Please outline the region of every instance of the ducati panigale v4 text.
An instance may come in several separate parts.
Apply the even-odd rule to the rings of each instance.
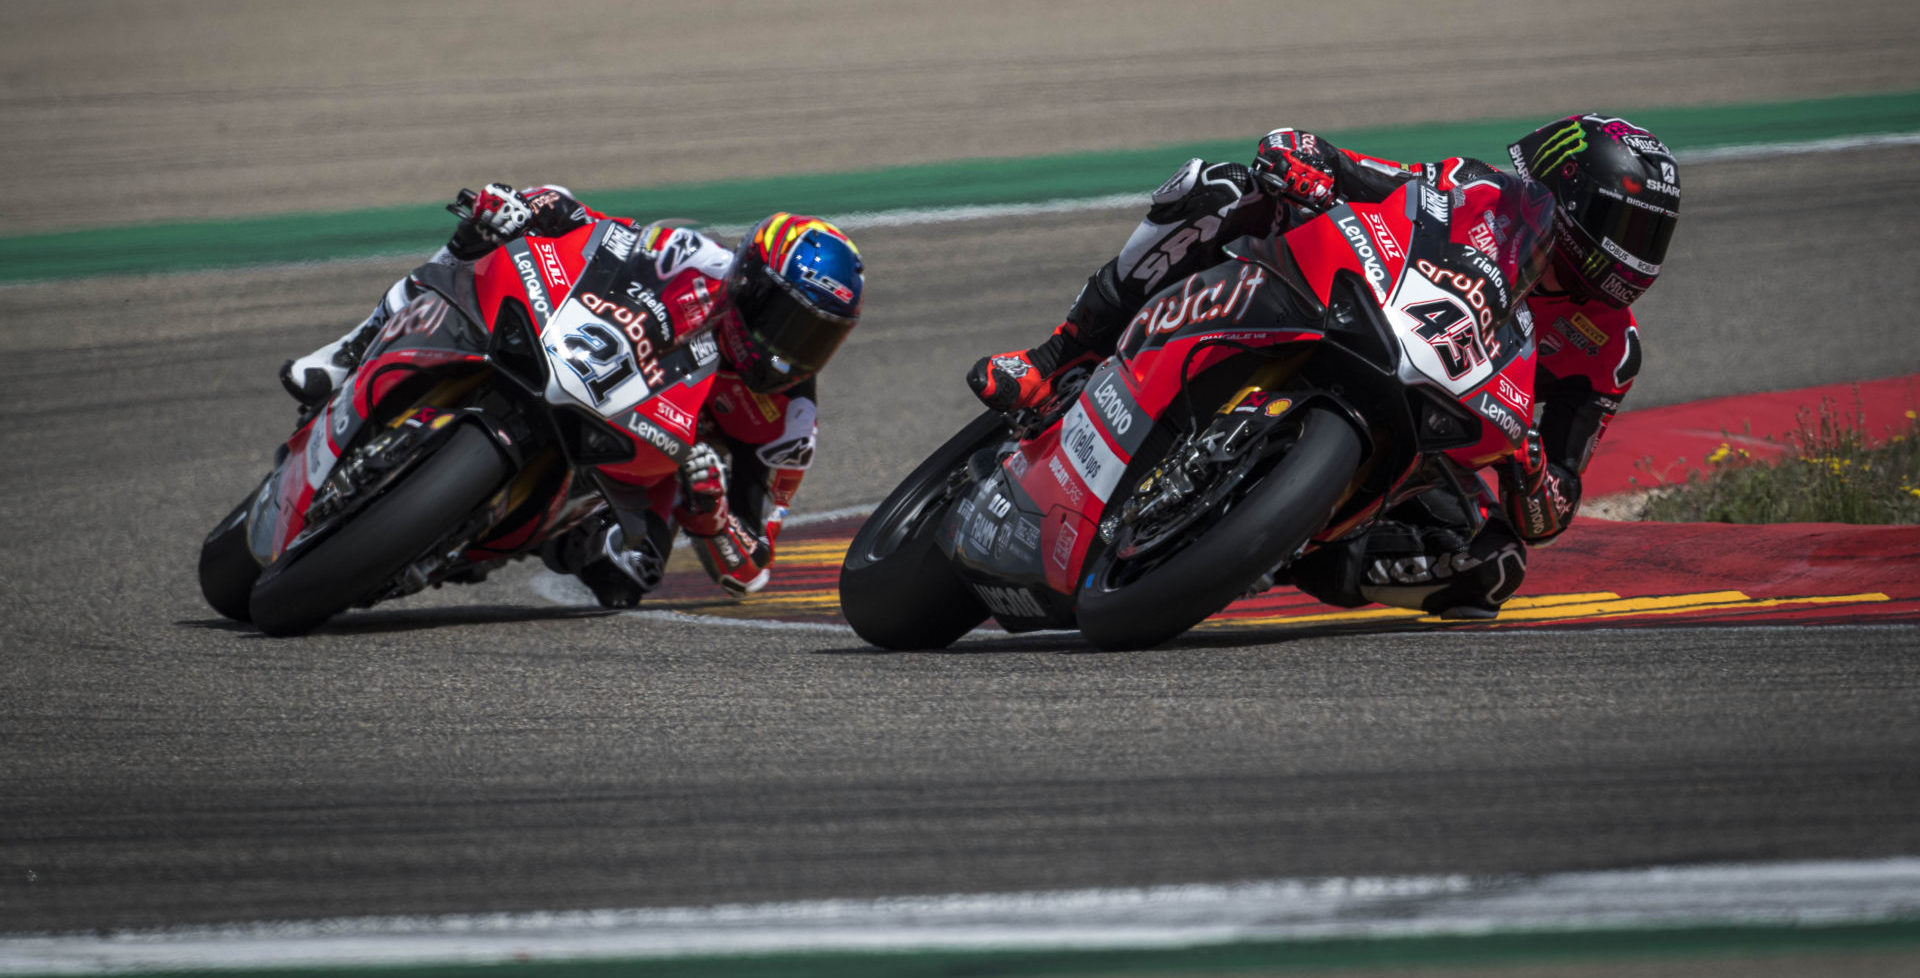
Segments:
[[[1231,260],[1171,285],[1151,298],[1126,329],[1114,354],[1036,411],[984,415],[965,427],[906,478],[856,534],[839,580],[843,612],[860,637],[879,646],[902,649],[944,647],[991,615],[1010,631],[1076,627],[1095,645],[1115,649],[1151,646],[1180,635],[1313,547],[1360,529],[1396,504],[1433,489],[1451,490],[1480,516],[1478,469],[1511,455],[1530,427],[1536,353],[1524,295],[1545,264],[1551,233],[1552,198],[1535,182],[1501,175],[1448,193],[1416,179],[1377,204],[1343,202],[1273,238],[1244,237],[1227,247]]]
[[[198,571],[204,596],[218,612],[276,635],[303,633],[350,606],[367,606],[445,582],[470,582],[582,521],[607,493],[645,493],[671,480],[695,440],[720,357],[708,317],[718,300],[703,276],[681,269],[682,249],[650,250],[641,230],[604,220],[557,238],[526,237],[506,243],[470,265],[424,265],[412,274],[420,295],[388,320],[336,395],[299,424],[259,488],[214,528],[203,545]],[[692,327],[676,337],[670,302]]]

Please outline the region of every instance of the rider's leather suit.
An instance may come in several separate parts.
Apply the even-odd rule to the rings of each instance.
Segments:
[[[1515,591],[1525,573],[1526,543],[1545,543],[1565,529],[1579,503],[1581,474],[1639,369],[1642,351],[1632,312],[1537,291],[1527,299],[1537,330],[1539,354],[1535,386],[1536,415],[1548,473],[1538,492],[1491,511],[1482,531],[1469,537],[1467,517],[1453,500],[1432,492],[1400,507],[1365,531],[1306,555],[1291,568],[1294,586],[1327,602],[1350,607],[1373,601],[1434,612],[1491,612]],[[1053,337],[1033,351],[1034,362],[1049,372],[1111,353],[1128,323],[1151,295],[1166,285],[1225,260],[1223,246],[1246,234],[1268,235],[1283,230],[1292,213],[1287,202],[1264,191],[1246,166],[1231,162],[1209,164],[1194,158],[1154,193],[1149,211],[1119,254],[1091,276]],[[1333,157],[1336,194],[1360,202],[1379,202],[1409,179],[1424,175],[1445,191],[1493,171],[1485,162],[1462,158],[1404,165],[1340,149]]]
[[[627,552],[621,561],[642,592],[658,584],[676,529],[687,528],[709,573],[735,594],[762,585],[788,505],[812,461],[817,433],[816,385],[812,377],[782,393],[762,394],[749,390],[726,362],[723,354],[705,413],[696,421],[698,440],[724,449],[730,459],[726,514],[715,526],[681,526],[687,516],[675,479],[649,479],[643,484],[602,469],[595,475],[622,528]],[[581,203],[564,188],[546,184],[519,191],[533,213],[519,233],[554,238],[594,222],[611,219],[639,230],[639,248],[673,255],[674,273],[661,292],[676,336],[703,324],[708,317],[738,315],[724,302],[733,252],[698,232],[653,225],[635,227],[631,218],[611,217]],[[502,242],[483,239],[472,224],[463,222],[447,245],[430,260],[445,263],[477,260]],[[601,556],[592,547],[548,547],[550,565],[588,580],[605,604],[601,583],[610,576],[582,566]],[[408,278],[395,283],[368,319],[342,340],[373,336],[388,317],[406,306],[419,288]]]

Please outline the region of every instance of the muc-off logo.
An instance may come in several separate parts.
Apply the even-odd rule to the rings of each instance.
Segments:
[[[1603,292],[1621,302],[1629,305],[1639,298],[1643,290],[1629,284],[1616,275],[1610,275],[1600,283],[1600,287]]]
[[[551,308],[547,300],[544,287],[540,280],[539,274],[530,256],[522,251],[513,255],[516,266],[523,280],[523,284],[532,307],[543,319],[551,314]]]
[[[1385,301],[1387,274],[1369,237],[1350,211],[1336,220],[1337,224],[1362,262],[1366,277],[1379,299]]]
[[[1130,430],[1133,419],[1125,404],[1123,397],[1115,387],[1114,379],[1110,375],[1093,392],[1093,398],[1101,413],[1102,418],[1116,435],[1124,435]]]

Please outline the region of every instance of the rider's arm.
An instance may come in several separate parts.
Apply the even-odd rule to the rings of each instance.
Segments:
[[[1637,325],[1631,311],[1535,299],[1533,305],[1541,345],[1534,389],[1539,406],[1538,434],[1531,436],[1527,448],[1534,459],[1521,459],[1503,477],[1502,495],[1508,513],[1522,537],[1537,543],[1552,539],[1569,525],[1577,511],[1582,492],[1581,477],[1609,423],[1637,375],[1642,360]]]
[[[777,539],[792,499],[812,460],[817,436],[815,381],[811,379],[782,394],[756,396],[740,390],[748,403],[735,403],[732,412],[717,415],[718,437],[725,441],[731,460],[723,504],[704,519],[681,517],[697,553],[713,580],[734,594],[756,591],[768,581]]]
[[[631,218],[613,217],[588,207],[573,197],[567,188],[551,184],[531,186],[517,191],[510,191],[503,185],[491,183],[483,193],[476,209],[485,206],[485,195],[491,193],[510,193],[518,205],[517,215],[505,228],[493,228],[474,218],[461,221],[446,245],[446,252],[460,261],[473,261],[504,242],[525,234],[533,234],[545,237],[557,237],[596,221],[613,220],[632,226]]]

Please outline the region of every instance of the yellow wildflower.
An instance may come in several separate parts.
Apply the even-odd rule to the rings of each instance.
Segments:
[[[1725,460],[1731,453],[1730,447],[1728,443],[1722,442],[1708,457],[1706,461],[1711,464],[1716,464]]]

